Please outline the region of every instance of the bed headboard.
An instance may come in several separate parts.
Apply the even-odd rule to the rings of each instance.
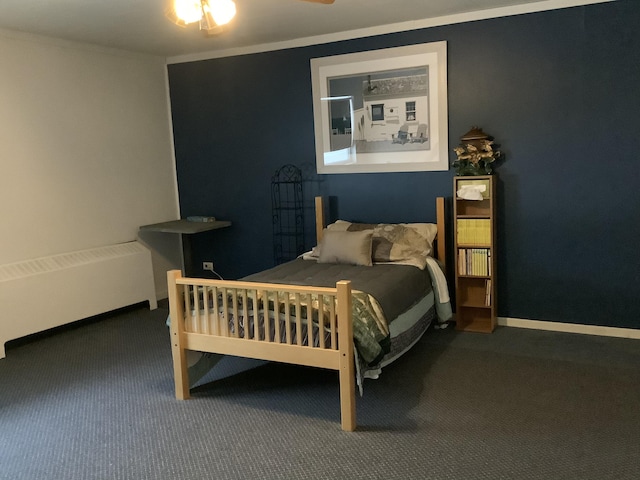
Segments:
[[[445,201],[444,197],[436,197],[436,216],[437,234],[435,242],[435,258],[439,260],[445,267],[446,264],[446,244],[445,221]],[[316,225],[316,234],[317,244],[319,244],[322,239],[323,230],[326,226],[324,197],[318,196],[315,199]]]

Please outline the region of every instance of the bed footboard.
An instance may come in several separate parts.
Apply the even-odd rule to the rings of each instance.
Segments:
[[[173,270],[168,273],[172,350],[176,396],[179,400],[190,397],[186,350],[207,352],[337,370],[339,374],[342,430],[353,431],[356,425],[355,404],[355,375],[352,321],[352,295],[350,281],[339,281],[335,288],[314,287],[234,281],[225,281],[182,277],[181,271]]]

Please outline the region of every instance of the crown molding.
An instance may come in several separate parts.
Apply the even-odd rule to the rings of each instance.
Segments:
[[[432,18],[422,19],[336,33],[302,38],[286,41],[191,54],[167,57],[167,64],[176,64],[218,58],[243,55],[336,42],[387,34],[482,20],[581,6],[611,2],[616,0],[545,0],[514,6],[496,8]]]

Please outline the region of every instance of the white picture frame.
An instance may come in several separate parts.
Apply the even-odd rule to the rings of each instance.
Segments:
[[[311,59],[312,88],[317,172],[321,174],[428,171],[445,171],[449,169],[448,148],[447,68],[447,45],[445,41]]]

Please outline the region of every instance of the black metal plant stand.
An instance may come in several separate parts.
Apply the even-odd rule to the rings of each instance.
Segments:
[[[274,173],[271,184],[274,262],[278,264],[294,259],[304,252],[304,206],[302,182],[302,171],[294,165],[288,164],[283,166]]]

